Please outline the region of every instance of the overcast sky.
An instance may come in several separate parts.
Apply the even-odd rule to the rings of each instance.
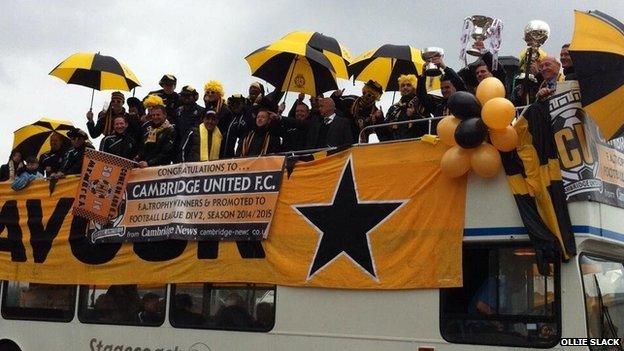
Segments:
[[[446,64],[457,69],[463,67],[458,58],[462,22],[466,16],[480,14],[501,19],[504,23],[501,55],[517,55],[523,47],[523,28],[531,19],[542,19],[551,26],[551,35],[544,47],[548,53],[557,54],[562,43],[571,41],[573,27],[573,10],[600,10],[624,21],[624,7],[620,1],[464,1],[298,1],[115,1],[111,0],[88,3],[84,1],[3,1],[0,17],[0,105],[3,131],[0,137],[0,162],[5,164],[12,145],[12,132],[21,126],[34,122],[43,116],[71,120],[78,127],[85,129],[85,114],[89,106],[91,89],[67,84],[48,74],[56,65],[71,54],[80,51],[100,52],[115,57],[130,66],[142,83],[135,93],[140,99],[149,91],[159,88],[157,82],[164,73],[172,73],[178,77],[178,89],[189,83],[200,90],[209,78],[222,81],[228,96],[234,93],[246,93],[249,83],[254,81],[244,57],[254,50],[296,30],[317,31],[336,38],[349,49],[353,56],[386,43],[411,45],[419,48],[437,46],[446,49]],[[110,97],[110,92],[95,92],[94,110],[99,110]],[[360,86],[339,79],[338,85],[350,92],[356,92]],[[385,112],[390,103],[392,93],[386,93],[382,101]]]

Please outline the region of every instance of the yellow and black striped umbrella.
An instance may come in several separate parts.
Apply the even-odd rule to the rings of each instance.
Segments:
[[[348,50],[334,38],[330,37],[318,32],[298,31],[287,34],[281,39],[286,40],[302,42],[323,53],[329,60],[336,73],[336,77],[345,79],[349,79],[348,66],[350,63],[351,56]]]
[[[580,87],[582,104],[587,112],[596,122],[606,139],[610,140],[624,134],[624,24],[610,16],[598,11],[581,12],[575,10],[575,22],[574,35],[569,50]]]
[[[263,79],[274,86],[280,91],[290,91],[304,93],[315,97],[327,91],[337,89],[336,74],[329,60],[320,52],[312,48],[304,42],[285,40],[278,40],[272,44],[261,48],[248,55],[245,59],[249,65],[253,76]]]
[[[118,90],[129,91],[140,85],[138,78],[135,75],[127,66],[121,63],[113,57],[101,55],[98,53],[87,53],[84,52],[71,55],[52,70],[49,75],[55,76],[70,84],[82,85],[97,90]]]
[[[424,63],[420,50],[406,45],[399,45],[385,44],[377,49],[368,51],[353,60],[348,69],[350,74],[355,80],[364,81],[373,80],[379,83],[383,87],[384,91],[399,91],[397,79],[401,74],[420,74]]]
[[[38,121],[32,124],[22,127],[14,132],[13,150],[21,152],[24,157],[33,156],[38,158],[44,153],[51,149],[50,142],[50,138],[53,133],[59,133],[63,138],[64,144],[69,145],[70,140],[67,136],[68,131],[74,128],[71,122],[43,117]]]

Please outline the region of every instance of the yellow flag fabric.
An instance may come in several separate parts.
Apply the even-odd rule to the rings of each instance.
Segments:
[[[285,171],[275,216],[267,240],[252,242],[191,242],[176,240],[157,242],[91,244],[85,234],[91,225],[84,219],[72,216],[71,209],[78,184],[78,178],[60,180],[52,193],[46,181],[39,180],[23,191],[13,192],[7,183],[0,184],[0,279],[63,284],[110,284],[196,282],[248,282],[284,285],[360,289],[395,289],[457,287],[462,285],[461,252],[464,221],[466,178],[452,179],[441,175],[439,163],[447,147],[415,141],[383,145],[358,146],[311,162],[297,162],[293,169]]]

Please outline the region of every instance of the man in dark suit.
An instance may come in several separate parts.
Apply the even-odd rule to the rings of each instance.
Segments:
[[[343,117],[336,115],[334,101],[330,98],[319,99],[319,117],[311,119],[307,137],[307,149],[323,148],[350,145],[353,143],[353,139],[350,121]]]

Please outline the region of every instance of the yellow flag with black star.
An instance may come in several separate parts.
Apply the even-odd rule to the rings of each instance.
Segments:
[[[25,191],[15,192],[6,184],[0,184],[0,279],[62,284],[133,284],[199,282],[241,282],[353,289],[403,289],[457,287],[462,285],[462,245],[467,178],[449,178],[441,174],[440,159],[448,147],[419,141],[410,141],[390,144],[357,146],[289,166],[284,171],[274,216],[266,240],[249,241],[181,240],[118,242],[101,243],[90,241],[98,226],[70,212],[80,182],[76,178],[60,180],[52,194],[44,180],[36,180]],[[215,205],[193,201],[192,205],[206,214],[215,212]],[[122,219],[103,229],[113,234]],[[225,197],[233,194],[216,193],[211,195]]]

